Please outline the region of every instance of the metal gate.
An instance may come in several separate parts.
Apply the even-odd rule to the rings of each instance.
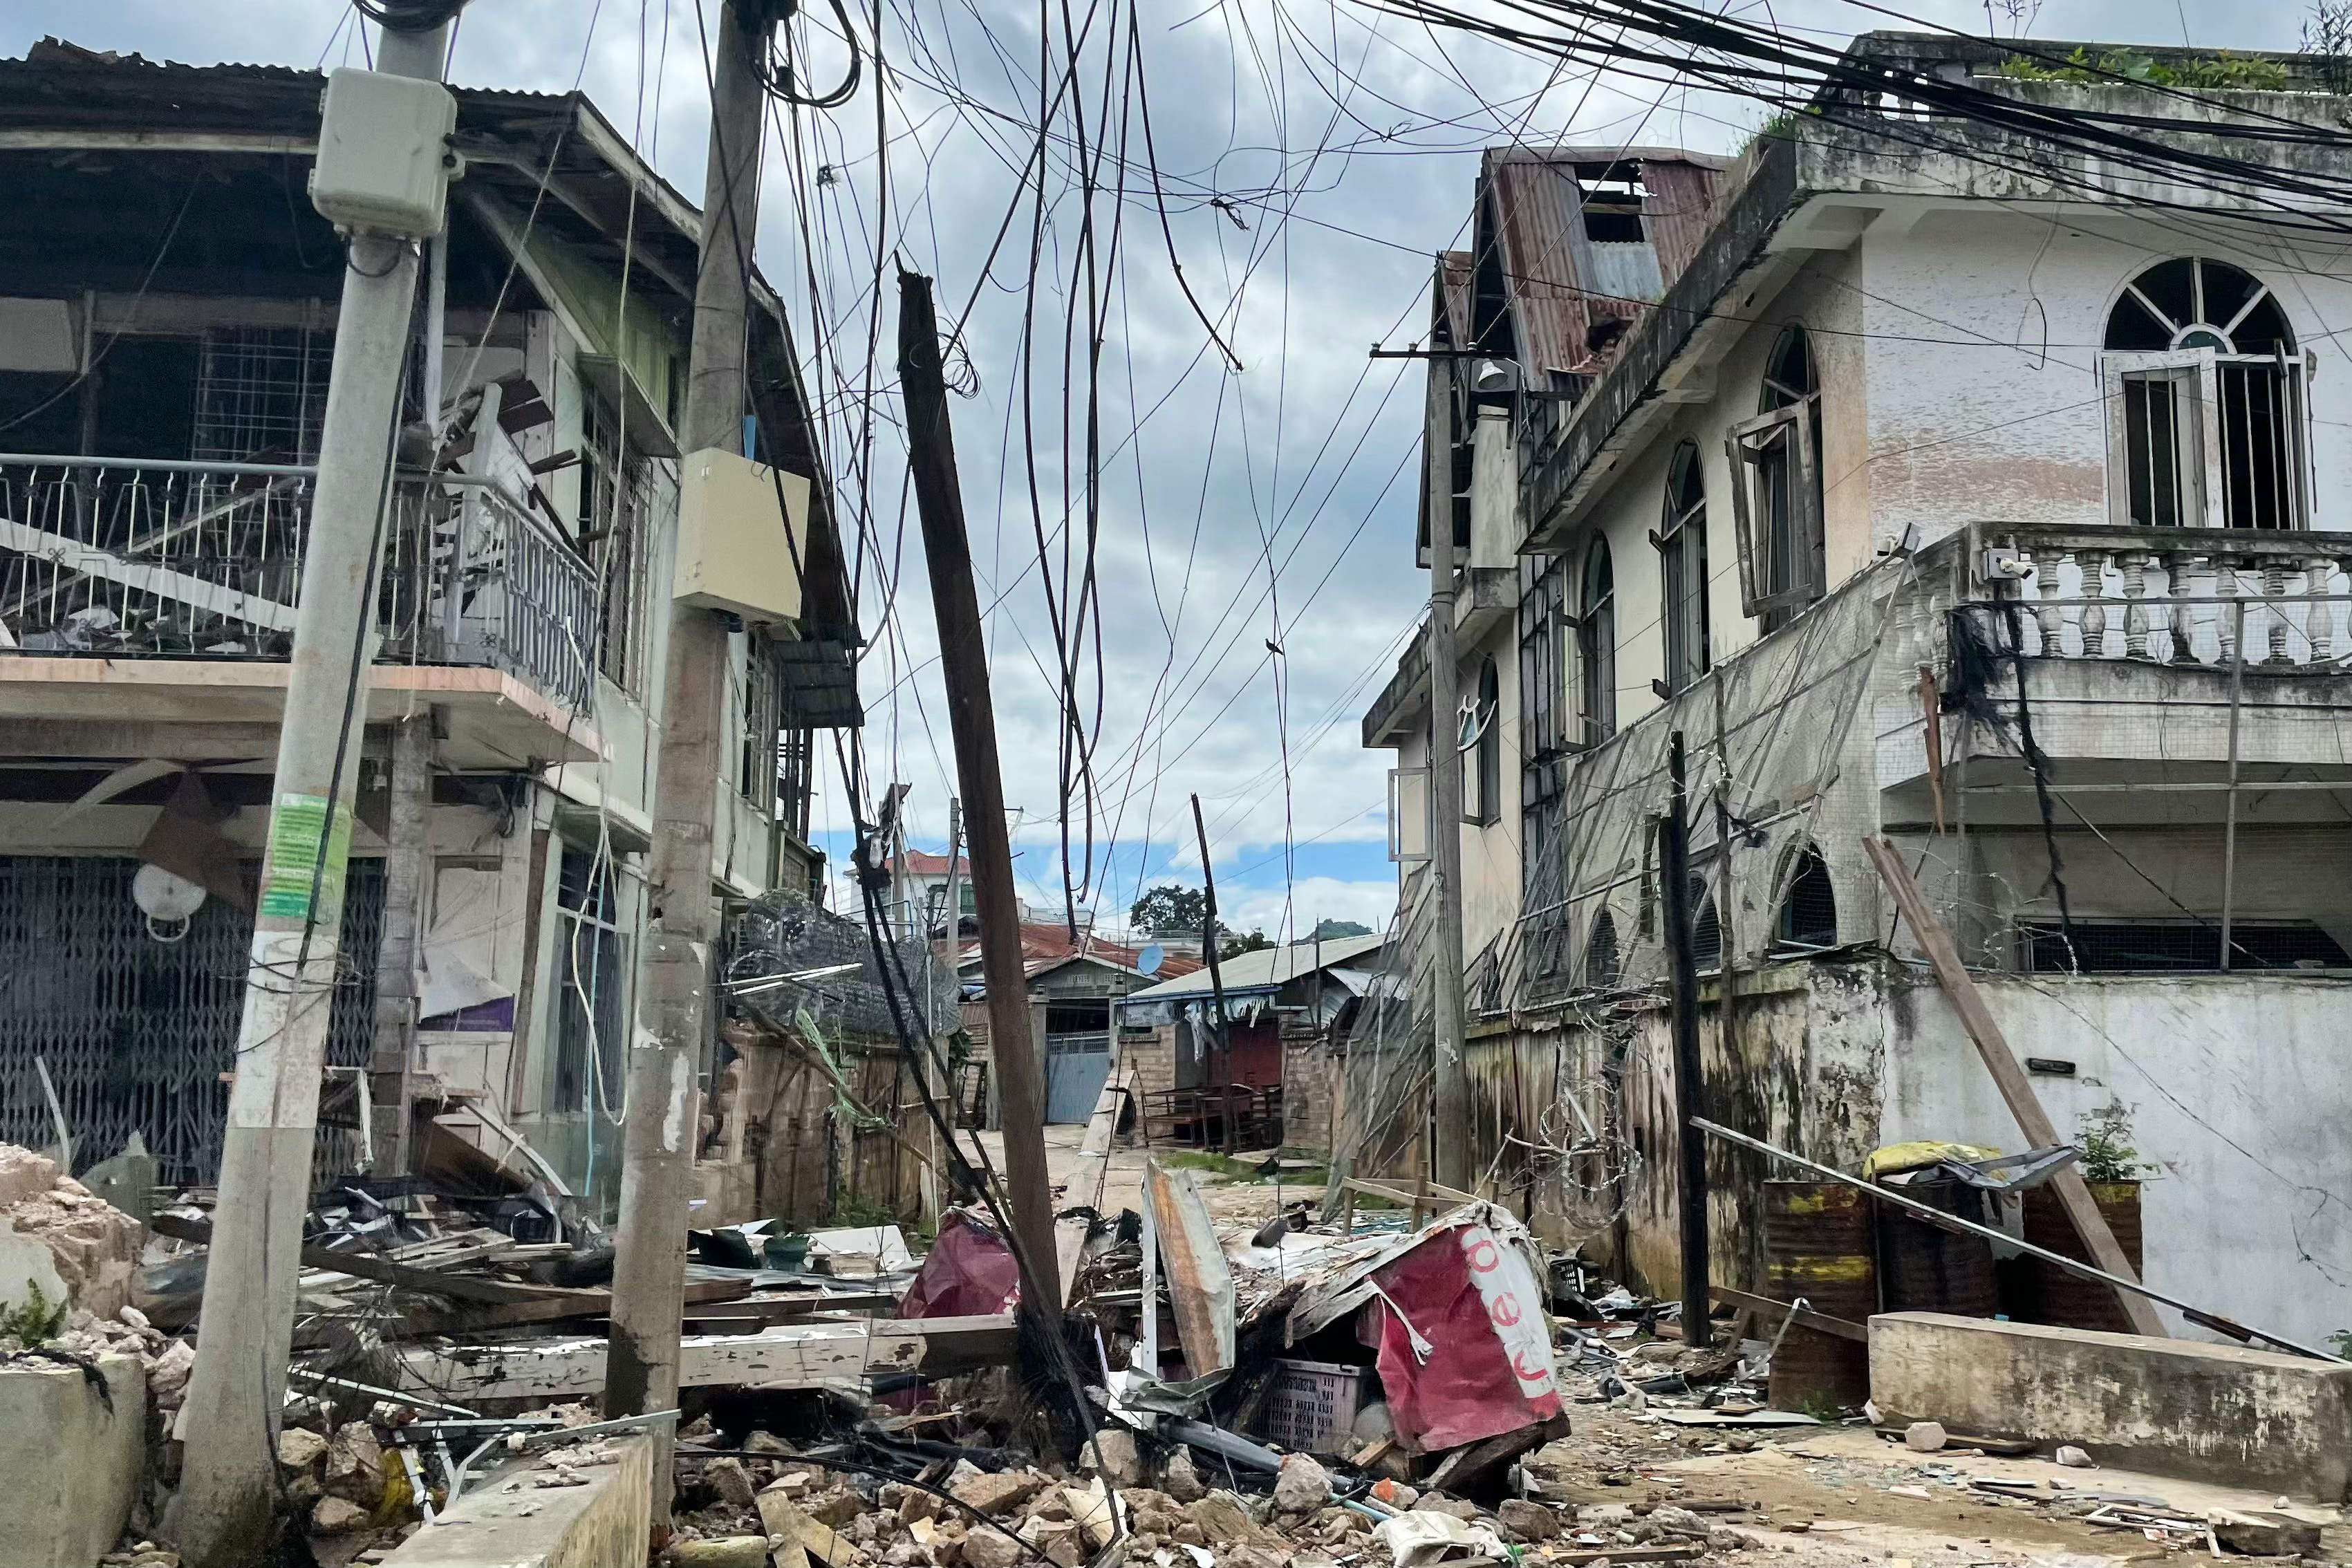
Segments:
[[[1046,1123],[1083,1123],[1090,1119],[1111,1068],[1110,1035],[1107,1033],[1047,1035]]]
[[[82,1169],[118,1152],[133,1131],[142,1134],[167,1182],[207,1184],[216,1180],[228,1089],[222,1077],[233,1068],[252,929],[250,917],[215,898],[205,901],[179,942],[157,942],[130,894],[138,861],[126,858],[0,856],[0,1140],[37,1148],[56,1142],[54,1121],[36,1061],[47,1065]],[[343,975],[331,1006],[327,1060],[336,1065],[362,1065],[370,1050],[383,889],[380,860],[352,861],[342,925]],[[349,1171],[354,1160],[348,1133],[322,1128],[315,1158],[319,1174]]]

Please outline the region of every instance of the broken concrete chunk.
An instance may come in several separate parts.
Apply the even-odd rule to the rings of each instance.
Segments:
[[[1202,1543],[1221,1549],[1236,1544],[1280,1545],[1282,1539],[1255,1521],[1244,1500],[1231,1491],[1219,1489],[1185,1507],[1186,1521],[1201,1531]]]
[[[741,1459],[730,1457],[709,1460],[703,1468],[703,1479],[723,1501],[737,1507],[752,1507],[758,1489]]]
[[[383,1450],[371,1427],[364,1421],[352,1421],[337,1428],[328,1443],[325,1457],[324,1489],[330,1494],[372,1509],[382,1497],[383,1489]]]
[[[1089,1443],[1087,1457],[1087,1468],[1100,1475],[1113,1487],[1126,1488],[1137,1485],[1142,1479],[1140,1459],[1133,1433],[1124,1426],[1107,1425],[1096,1432]]]
[[[2095,1463],[2083,1448],[2074,1446],[2062,1446],[2056,1450],[2055,1462],[2063,1467],[2076,1468],[2096,1468]]]
[[[961,1502],[982,1512],[992,1515],[1008,1512],[1037,1496],[1047,1485],[1047,1478],[1034,1471],[1019,1470],[996,1473],[978,1472],[952,1485],[949,1491]]]
[[[708,1537],[676,1542],[669,1550],[669,1560],[675,1568],[766,1568],[769,1542],[761,1536]]]
[[[1171,1499],[1181,1505],[1195,1502],[1206,1496],[1207,1489],[1199,1478],[1190,1449],[1178,1447],[1164,1465],[1160,1489]]]
[[[1057,1489],[1068,1516],[1080,1529],[1088,1551],[1099,1551],[1118,1533],[1117,1521],[1109,1492],[1097,1476],[1084,1486],[1064,1486]]]
[[[2317,1556],[2321,1551],[2321,1526],[2272,1511],[2242,1511],[2220,1510],[2207,1515],[2216,1542],[2228,1551],[2253,1556]]]
[[[310,1520],[310,1532],[324,1535],[346,1534],[360,1528],[369,1518],[368,1510],[343,1498],[330,1496],[320,1500],[313,1509]]]
[[[766,1455],[783,1456],[792,1454],[793,1450],[780,1439],[765,1430],[753,1430],[748,1436],[744,1445],[746,1452],[754,1455]]]
[[[1561,1533],[1565,1524],[1562,1513],[1551,1507],[1524,1499],[1506,1499],[1497,1506],[1497,1518],[1504,1530],[1522,1542],[1540,1542],[1554,1539]]]
[[[1448,1515],[1466,1521],[1479,1520],[1483,1513],[1475,1504],[1437,1492],[1420,1495],[1409,1507],[1409,1511]]]
[[[1287,1514],[1304,1514],[1323,1507],[1331,1498],[1330,1476],[1315,1458],[1301,1452],[1286,1455],[1281,1460],[1274,1493],[1276,1510]]]
[[[290,1474],[303,1474],[314,1470],[328,1451],[328,1439],[318,1434],[300,1427],[289,1427],[280,1433],[277,1447],[278,1463]]]
[[[1913,1452],[1928,1453],[1939,1451],[1946,1446],[1948,1439],[1946,1429],[1938,1423],[1932,1421],[1915,1421],[1906,1428],[1904,1440],[1906,1447]]]
[[[1033,1517],[1023,1525],[1017,1534],[1058,1568],[1076,1568],[1086,1554],[1079,1525],[1070,1521]]]
[[[1012,1568],[1030,1559],[1022,1542],[997,1528],[981,1527],[972,1529],[961,1542],[961,1559],[965,1568]]]

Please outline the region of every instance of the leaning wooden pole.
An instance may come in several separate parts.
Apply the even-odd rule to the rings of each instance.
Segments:
[[[2062,1141],[1968,971],[1948,931],[1927,906],[1923,891],[1888,839],[1867,836],[1861,842],[1930,962],[1932,970],[2031,1147],[2050,1148]],[[2137,1284],[2138,1278],[2094,1199],[2080,1171],[2070,1163],[2051,1178],[2051,1185],[2074,1228],[2101,1271]],[[2116,1288],[2115,1298],[2137,1334],[2163,1338],[2168,1331],[2146,1297]]]
[[[1061,1297],[1044,1136],[1043,1073],[1033,1038],[985,646],[958,477],[930,279],[902,270],[898,364],[906,410],[909,466],[925,545],[966,832],[996,1078],[1002,1100],[1006,1184],[1023,1279],[1021,1311],[1049,1333]]]
[[[1699,993],[1693,942],[1688,849],[1688,805],[1684,732],[1675,729],[1669,737],[1669,813],[1660,826],[1660,867],[1670,964],[1675,1106],[1679,1152],[1678,1201],[1681,1247],[1682,1328],[1686,1347],[1706,1349],[1711,1343],[1707,1206],[1708,1188],[1705,1143],[1693,1128],[1705,1106],[1698,1013]]]

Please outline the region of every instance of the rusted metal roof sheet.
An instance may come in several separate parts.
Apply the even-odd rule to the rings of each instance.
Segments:
[[[1533,386],[1558,388],[1566,376],[1591,374],[1598,365],[1587,341],[1594,324],[1612,319],[1635,319],[1671,286],[1704,237],[1718,160],[1676,149],[1611,146],[1489,150],[1485,160],[1483,187],[1510,299],[1523,364]],[[1638,165],[1644,191],[1642,241],[1596,241],[1588,237],[1578,165]]]

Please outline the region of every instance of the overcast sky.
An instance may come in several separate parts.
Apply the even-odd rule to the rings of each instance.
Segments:
[[[1409,362],[1369,362],[1367,346],[1422,336],[1432,252],[1461,242],[1479,147],[1572,141],[1734,150],[1763,114],[1756,106],[1638,79],[1586,74],[1343,4],[1179,0],[1136,13],[1168,229],[1183,278],[1243,367],[1231,371],[1178,288],[1149,176],[1140,101],[1126,89],[1128,11],[991,0],[890,0],[883,8],[887,158],[877,158],[875,71],[845,107],[774,121],[759,258],[794,312],[806,377],[822,402],[845,518],[863,510],[851,464],[871,406],[874,482],[863,579],[870,776],[909,781],[916,844],[939,848],[953,769],[919,535],[903,495],[893,357],[897,282],[883,276],[877,363],[866,363],[877,246],[936,278],[943,320],[974,301],[964,342],[978,391],[952,409],[992,642],[995,699],[1024,896],[1040,907],[1063,900],[1054,635],[1042,592],[1034,518],[1042,517],[1055,589],[1065,586],[1064,498],[1083,493],[1085,388],[1061,366],[1086,363],[1082,205],[1068,104],[1057,110],[1042,232],[1018,193],[1037,124],[1040,24],[1084,31],[1086,137],[1127,147],[1126,201],[1100,192],[1093,211],[1101,308],[1099,602],[1080,662],[1081,715],[1095,744],[1093,905],[1117,923],[1140,885],[1198,879],[1187,795],[1202,795],[1223,902],[1237,925],[1305,931],[1320,916],[1382,924],[1394,897],[1381,808],[1389,754],[1360,749],[1358,722],[1418,617],[1427,588],[1411,563],[1422,376]],[[691,200],[701,195],[707,91],[695,0],[474,0],[457,37],[454,79],[470,85],[586,92]],[[14,0],[0,17],[0,53],[43,37],[188,62],[362,63],[350,11],[335,1]],[[2032,37],[2292,48],[2301,5],[2050,0],[2032,21]],[[1774,0],[1779,24],[1824,37],[1898,23],[1846,0]],[[821,843],[845,864],[849,816],[829,756],[815,823]],[[1982,31],[1983,6],[1912,0],[1895,8]],[[820,89],[839,75],[840,46],[817,37],[803,69]],[[1031,310],[1034,384],[1020,377],[1024,308]],[[1083,806],[1070,816],[1071,853],[1086,877]],[[873,6],[852,4],[861,38],[870,37]]]

